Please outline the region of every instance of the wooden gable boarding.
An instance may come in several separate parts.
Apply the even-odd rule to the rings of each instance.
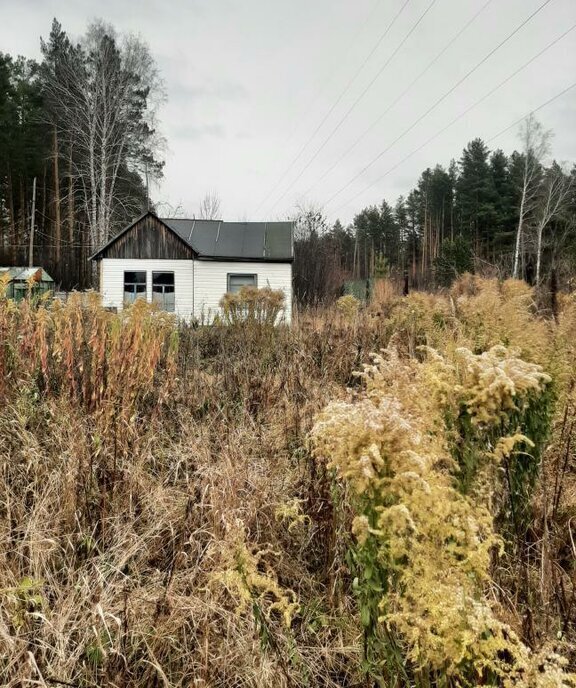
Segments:
[[[191,259],[195,256],[193,249],[181,239],[178,235],[152,214],[146,214],[123,232],[107,246],[102,249],[96,257],[101,258],[142,259]]]

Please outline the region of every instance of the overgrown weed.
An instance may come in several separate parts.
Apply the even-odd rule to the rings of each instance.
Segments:
[[[402,299],[390,285],[381,285],[378,299],[367,307],[315,309],[294,314],[292,327],[250,322],[194,328],[141,303],[119,315],[101,309],[96,295],[62,304],[0,301],[0,675],[6,685],[47,684],[62,681],[81,686],[366,686],[368,678],[400,666],[396,685],[412,685],[414,661],[401,638],[392,643],[385,669],[376,647],[367,653],[366,619],[378,625],[372,598],[357,594],[356,575],[360,586],[390,584],[369,574],[351,532],[358,501],[349,484],[311,456],[308,436],[320,411],[329,403],[363,395],[362,382],[355,374],[371,356],[392,344],[398,353],[398,371],[425,368],[429,376],[440,375],[423,347],[432,347],[450,362],[462,346],[476,356],[501,343],[528,363],[540,364],[553,377],[555,413],[524,505],[523,530],[499,560],[488,560],[495,623],[508,625],[527,648],[555,650],[574,664],[569,648],[575,637],[573,520],[576,489],[572,448],[576,423],[573,376],[576,308],[571,297],[561,298],[558,323],[540,316],[531,292],[521,285],[466,279],[446,295],[414,294]],[[413,423],[430,423],[426,381],[413,396]],[[458,685],[455,678],[435,667],[422,685]],[[494,505],[507,505],[507,485],[497,480],[489,492]],[[447,484],[448,467],[439,465],[438,485]],[[457,413],[454,407],[448,441],[455,439]],[[483,434],[482,451],[497,451]],[[457,476],[458,450],[451,454]]]

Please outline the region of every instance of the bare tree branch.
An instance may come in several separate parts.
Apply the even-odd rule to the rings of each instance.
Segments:
[[[211,191],[206,193],[199,205],[198,210],[198,218],[211,220],[220,219],[221,207],[221,199],[215,191]]]

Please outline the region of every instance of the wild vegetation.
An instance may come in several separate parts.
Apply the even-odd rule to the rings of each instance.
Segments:
[[[167,686],[573,686],[576,667],[575,470],[573,451],[575,424],[576,301],[573,294],[558,295],[556,307],[524,283],[464,276],[443,294],[413,293],[404,298],[391,282],[380,281],[368,306],[346,296],[334,307],[299,312],[291,329],[264,321],[279,305],[231,303],[232,324],[193,327],[139,302],[119,315],[103,310],[96,295],[74,295],[67,303],[0,300],[0,682],[4,685]]]

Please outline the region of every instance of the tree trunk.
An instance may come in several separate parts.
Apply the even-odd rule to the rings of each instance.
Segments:
[[[75,209],[74,196],[74,190],[72,170],[72,149],[70,150],[68,169],[68,179],[69,183],[68,188],[68,240],[71,253],[74,240],[74,213]]]
[[[536,274],[535,281],[537,287],[540,284],[541,266],[542,239],[544,227],[542,223],[539,223],[537,230],[537,246],[536,269]]]
[[[518,278],[519,263],[520,255],[521,240],[523,224],[524,207],[525,207],[526,190],[525,185],[522,191],[518,225],[516,234],[514,258],[513,271],[513,278],[516,279]]]
[[[421,277],[424,278],[426,268],[428,247],[427,243],[428,241],[428,199],[427,194],[425,198],[424,216],[423,237],[422,244],[421,267]]]
[[[22,176],[20,176],[19,179],[20,203],[19,222],[19,235],[17,259],[17,263],[26,263],[23,259],[25,255],[25,243],[27,231],[26,193],[25,192],[25,188]]]
[[[76,282],[77,276],[73,277],[73,269],[75,265],[74,234],[74,215],[75,209],[74,182],[72,172],[72,147],[70,147],[68,163],[68,192],[67,215],[68,242],[67,258],[66,263],[68,267],[67,272],[67,280]]]
[[[55,264],[57,271],[58,277],[60,277],[61,239],[61,230],[60,195],[59,172],[58,147],[58,138],[56,126],[53,127],[53,163],[54,185],[55,216],[54,223]]]
[[[93,131],[91,131],[90,138],[90,206],[89,210],[90,216],[90,251],[98,247],[99,247],[99,242],[97,222],[97,188],[96,175],[95,144]]]
[[[444,243],[445,221],[445,200],[443,197],[442,202],[441,218],[440,233],[439,242],[437,243],[435,256],[438,257],[440,252],[440,246]]]
[[[16,263],[16,224],[14,214],[14,206],[13,189],[11,172],[10,167],[8,168],[7,183],[8,210],[9,218],[9,245],[11,260],[14,266]]]
[[[47,195],[46,191],[47,183],[47,175],[46,162],[43,166],[42,189],[42,198],[41,221],[41,225],[39,221],[39,226],[41,226],[43,234],[46,234],[46,199]]]

